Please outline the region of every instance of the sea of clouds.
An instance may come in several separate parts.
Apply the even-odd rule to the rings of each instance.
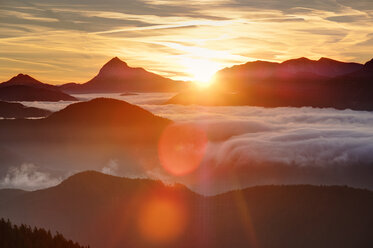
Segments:
[[[173,94],[151,93],[128,96],[119,96],[119,94],[103,94],[77,95],[78,99],[85,100],[103,96],[115,98],[127,101],[148,110],[157,115],[171,119],[178,123],[186,123],[194,125],[204,130],[208,139],[207,149],[199,169],[192,175],[183,178],[175,179],[187,184],[197,191],[208,194],[212,194],[241,187],[263,184],[301,184],[305,183],[318,184],[340,184],[373,189],[373,112],[314,108],[309,107],[295,108],[290,107],[268,108],[245,106],[224,106],[216,107],[169,105],[161,105]],[[44,108],[56,111],[65,107],[68,103],[61,102],[55,103],[46,103],[32,102],[25,105]],[[114,160],[110,165],[103,166],[103,171],[113,175],[119,164]],[[166,177],[159,172],[148,175]],[[36,183],[30,183],[34,189]]]

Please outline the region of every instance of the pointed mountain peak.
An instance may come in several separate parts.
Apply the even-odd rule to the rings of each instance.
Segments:
[[[107,66],[123,66],[128,67],[127,63],[123,61],[117,57],[115,57],[113,58],[104,65],[104,67]]]
[[[115,74],[120,73],[120,72],[129,68],[131,68],[127,65],[128,64],[117,57],[114,57],[103,66],[100,71],[100,74],[104,73],[105,74]]]
[[[41,84],[41,82],[30,76],[26,74],[19,73],[18,75],[13,77],[9,80],[3,83],[10,84],[23,84],[21,85],[28,84]]]
[[[19,73],[17,76],[15,76],[8,81],[37,81],[37,80],[26,74]]]

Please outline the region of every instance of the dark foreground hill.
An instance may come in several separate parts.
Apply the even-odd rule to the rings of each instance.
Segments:
[[[0,117],[7,118],[20,118],[41,117],[45,117],[51,114],[51,112],[47,110],[37,108],[33,107],[27,107],[19,103],[15,103],[0,101]]]
[[[218,72],[215,77],[215,82],[210,89],[204,92],[198,91],[189,91],[181,92],[166,103],[173,104],[182,104],[186,105],[190,104],[207,105],[246,105],[268,107],[299,107],[306,106],[323,108],[328,107],[339,109],[368,110],[369,111],[373,110],[373,102],[372,98],[373,86],[373,78],[372,61],[368,62],[364,65],[353,63],[345,63],[327,59],[321,59],[317,61],[309,60],[305,58],[286,61],[282,63],[274,63],[262,61],[250,62],[243,65],[239,65],[224,69]],[[232,94],[227,97],[223,95],[228,93]]]
[[[65,248],[82,248],[84,247],[70,240],[66,240],[61,234],[52,235],[50,232],[40,228],[31,228],[30,226],[22,225],[18,226],[13,224],[8,220],[0,219],[0,247],[5,248],[48,248],[52,247]]]
[[[84,244],[89,244],[93,247],[117,248],[122,247],[239,247],[285,248],[312,247],[367,248],[373,246],[373,195],[371,191],[334,186],[260,186],[209,197],[205,197],[194,193],[180,185],[166,186],[160,182],[142,179],[129,179],[110,176],[95,172],[84,172],[68,178],[58,186],[42,190],[20,194],[12,198],[0,199],[0,215],[17,223],[24,223],[58,231],[67,237]]]
[[[71,83],[63,85],[60,88],[64,91],[70,93],[116,93],[129,91],[136,92],[171,92],[178,91],[186,87],[187,83],[175,81],[147,71],[142,68],[134,68],[129,66],[123,61],[116,57],[115,57],[104,65],[96,76],[87,82],[82,84]]]

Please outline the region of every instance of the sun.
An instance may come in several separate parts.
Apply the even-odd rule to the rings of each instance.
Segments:
[[[211,85],[213,76],[219,69],[219,65],[216,63],[207,59],[202,59],[186,58],[184,59],[183,60],[183,64],[186,69],[187,73],[190,75],[191,79],[197,86],[202,87],[207,87]]]

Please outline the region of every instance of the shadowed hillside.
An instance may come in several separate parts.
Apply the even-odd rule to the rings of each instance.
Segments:
[[[0,87],[0,100],[7,101],[54,101],[52,102],[61,101],[78,101],[75,97],[69,95],[58,90],[53,90],[31,86],[21,85],[11,85],[13,86]]]
[[[64,109],[55,113],[44,119],[32,120],[0,120],[0,151],[1,159],[4,164],[0,173],[16,161],[32,163],[39,166],[57,170],[63,174],[70,170],[95,169],[100,170],[108,163],[113,160],[121,161],[127,165],[123,168],[130,171],[133,166],[133,173],[139,171],[143,172],[143,166],[152,166],[157,163],[157,143],[162,131],[171,121],[157,116],[139,107],[119,100],[99,98],[86,102],[81,102],[70,105]]]
[[[31,228],[30,226],[22,225],[19,226],[11,224],[10,220],[6,221],[3,219],[0,220],[0,247],[7,248],[48,248],[52,247],[67,248],[82,248],[84,247],[70,240],[66,240],[61,234],[52,235],[50,232],[40,228]]]
[[[0,199],[0,215],[10,219],[16,223],[24,223],[59,231],[67,237],[95,247],[260,247],[267,248],[287,247],[371,247],[373,243],[372,231],[373,215],[371,210],[373,206],[373,195],[372,191],[333,186],[260,186],[238,191],[234,191],[211,197],[204,197],[196,194],[181,185],[165,186],[160,182],[148,180],[119,178],[94,172],[84,172],[71,177],[56,187],[22,194],[6,200]],[[173,232],[173,239],[155,240],[141,226],[148,216],[147,208],[155,202],[169,203],[167,210],[155,206],[154,214],[161,217],[152,219],[153,228]],[[176,225],[171,229],[167,229],[167,225]],[[171,220],[176,217],[177,223]],[[172,230],[180,230],[176,234]]]
[[[37,108],[33,107],[27,107],[19,103],[12,103],[8,102],[0,101],[0,117],[7,118],[19,118],[40,117],[45,117],[51,114],[51,112],[47,110]]]

